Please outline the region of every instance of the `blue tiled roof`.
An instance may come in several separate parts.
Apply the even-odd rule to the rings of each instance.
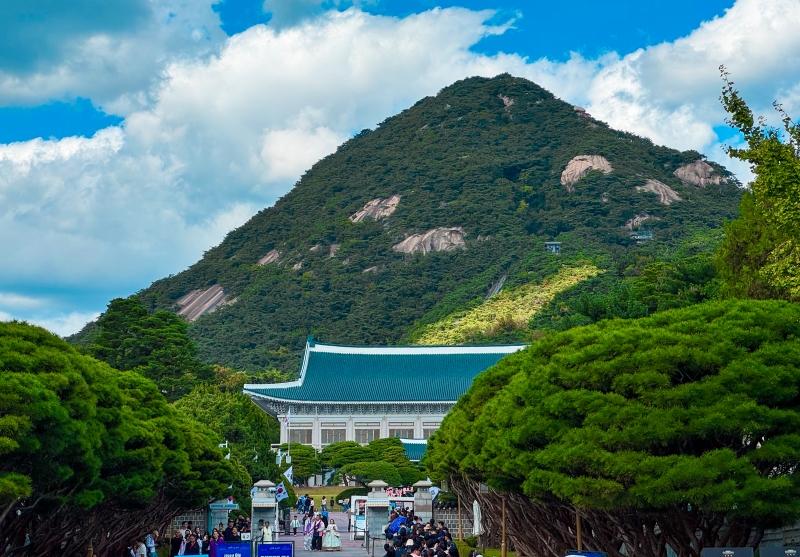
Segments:
[[[427,447],[427,442],[414,442],[407,440],[401,440],[403,444],[406,456],[410,461],[415,462],[419,462],[426,451]]]
[[[244,388],[245,394],[290,401],[335,402],[455,402],[470,386],[476,375],[492,366],[507,354],[522,349],[525,345],[458,347],[346,347],[312,342],[306,348],[300,380],[290,383],[267,385],[247,384]]]

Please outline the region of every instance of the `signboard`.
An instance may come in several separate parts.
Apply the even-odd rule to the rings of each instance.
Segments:
[[[600,552],[580,551],[576,550],[566,550],[566,556],[568,557],[572,556],[579,557],[606,557],[607,555],[606,553]]]
[[[243,532],[240,534],[241,540],[242,541],[250,541],[251,539],[251,532]]]
[[[247,542],[231,542],[217,546],[217,557],[252,557],[252,551],[251,544]]]
[[[261,543],[257,544],[257,557],[293,557],[293,552],[294,544],[291,542],[276,542],[272,543]]]
[[[767,546],[759,545],[759,552],[761,557],[794,557],[800,553],[800,547],[796,546],[787,546],[783,547],[779,546]]]
[[[753,557],[754,551],[752,547],[723,547],[721,548],[704,548],[701,552],[702,557]]]

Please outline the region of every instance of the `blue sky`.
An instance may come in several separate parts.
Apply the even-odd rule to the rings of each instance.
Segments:
[[[426,0],[383,0],[358,5],[368,13],[402,17],[438,7],[460,6],[474,10],[495,9],[494,21],[499,23],[514,19],[513,28],[502,35],[485,38],[472,47],[473,51],[491,55],[497,52],[512,52],[535,59],[545,57],[552,60],[566,61],[574,51],[592,59],[608,52],[628,53],[644,47],[672,40],[690,33],[701,22],[721,15],[733,4],[731,0],[612,1],[608,2],[573,1],[569,2],[494,2],[488,1],[438,2]],[[91,136],[96,130],[121,123],[121,118],[92,105],[92,99],[73,98],[66,101],[56,100],[34,106],[16,106],[0,107],[0,143],[22,141],[39,137],[59,139],[73,135]],[[210,6],[219,17],[221,29],[229,36],[245,31],[254,25],[271,23],[272,15],[260,0],[224,0]],[[296,11],[291,10],[290,20],[329,8],[340,10],[352,7],[352,3],[322,3],[315,10],[300,2],[287,4],[298,4]],[[39,10],[33,14],[19,14],[18,18],[42,17]]]
[[[583,106],[613,126],[651,137],[656,143],[704,152],[748,179],[748,169],[726,158],[721,143],[738,141],[726,126],[717,99],[720,87],[716,66],[725,64],[755,109],[766,112],[775,98],[791,110],[800,105],[800,0],[554,2],[391,0],[338,1],[292,0],[122,0],[112,3],[95,0],[9,0],[0,10],[0,234],[0,319],[25,318],[65,335],[75,331],[104,308],[110,297],[128,295],[169,274],[180,272],[236,227],[290,189],[302,172],[357,130],[373,125],[459,78],[507,72],[532,79],[566,100]]]

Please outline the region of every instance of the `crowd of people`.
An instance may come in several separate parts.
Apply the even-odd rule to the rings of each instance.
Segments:
[[[248,516],[240,516],[235,521],[229,519],[227,528],[222,522],[210,532],[203,532],[200,526],[194,526],[191,521],[184,521],[179,529],[175,530],[169,543],[170,547],[170,557],[174,557],[186,555],[208,555],[215,557],[218,552],[218,547],[227,543],[242,541],[242,534],[251,532],[251,522]],[[263,522],[258,525],[263,528]]]
[[[390,514],[389,521],[384,531],[386,538],[386,542],[384,546],[385,553],[384,557],[460,557],[459,552],[448,529],[442,521],[436,522],[432,520],[426,523],[406,509],[398,509]]]

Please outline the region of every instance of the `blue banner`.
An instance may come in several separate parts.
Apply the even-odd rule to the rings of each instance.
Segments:
[[[257,557],[293,557],[293,550],[294,544],[291,542],[276,542],[272,543],[259,543],[257,546]]]
[[[219,545],[217,549],[217,557],[252,557],[252,550],[250,542],[230,542],[223,545]]]

